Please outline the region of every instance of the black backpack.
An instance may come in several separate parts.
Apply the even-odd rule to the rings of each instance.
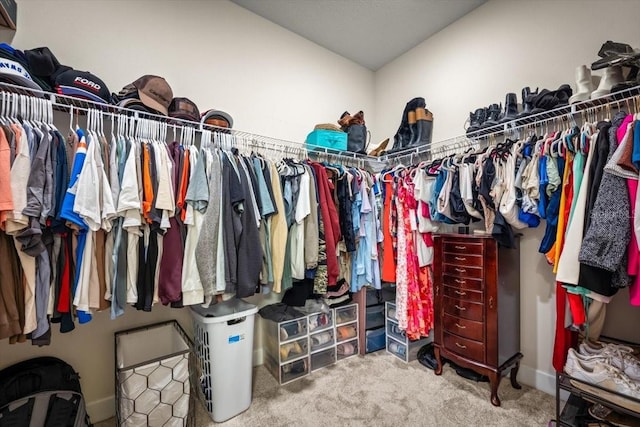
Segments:
[[[78,373],[69,365],[62,360],[52,357],[40,357],[17,363],[0,371],[0,427],[18,426],[31,427],[77,427],[92,426],[86,412],[85,403],[81,390]]]

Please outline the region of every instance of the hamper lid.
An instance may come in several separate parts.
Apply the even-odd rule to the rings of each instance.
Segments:
[[[205,319],[199,319],[206,323],[217,323],[224,322],[257,313],[258,309],[256,305],[248,303],[242,299],[236,298],[232,298],[218,303],[205,308],[199,305],[191,306],[192,314]]]

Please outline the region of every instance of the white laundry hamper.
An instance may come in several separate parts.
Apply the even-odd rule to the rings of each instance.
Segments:
[[[207,307],[193,306],[191,311],[194,321],[194,344],[200,370],[200,384],[205,405],[213,421],[220,422],[230,419],[248,409],[252,400],[252,386],[253,366],[252,361],[255,315],[258,310],[257,306],[235,298]]]

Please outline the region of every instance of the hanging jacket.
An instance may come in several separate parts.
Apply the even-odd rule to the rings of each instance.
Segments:
[[[337,245],[341,235],[338,216],[335,204],[333,202],[331,187],[326,171],[322,165],[311,161],[310,165],[315,169],[319,189],[320,203],[326,246],[327,280],[329,286],[336,284],[339,274],[339,268],[337,256]]]
[[[586,231],[580,253],[580,263],[604,269],[611,272],[616,271],[625,253],[629,241],[630,225],[629,217],[630,209],[629,195],[624,178],[606,172],[603,176],[591,214],[591,223]],[[609,144],[609,154],[606,162],[611,159],[617,147],[617,138],[615,133],[626,114],[619,112],[614,118],[608,132]]]

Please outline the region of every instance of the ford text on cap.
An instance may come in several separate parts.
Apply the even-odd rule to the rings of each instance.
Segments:
[[[83,98],[102,103],[109,103],[111,97],[110,92],[105,83],[96,76],[88,72],[84,72],[75,70],[69,70],[59,74],[56,78],[56,88],[57,92],[66,95]]]
[[[133,82],[133,85],[137,88],[139,99],[148,107],[165,115],[168,115],[168,109],[173,98],[173,91],[164,78],[151,75],[146,75]]]
[[[41,88],[33,79],[29,73],[20,63],[6,58],[0,58],[0,76],[18,85],[34,89],[41,90]]]

